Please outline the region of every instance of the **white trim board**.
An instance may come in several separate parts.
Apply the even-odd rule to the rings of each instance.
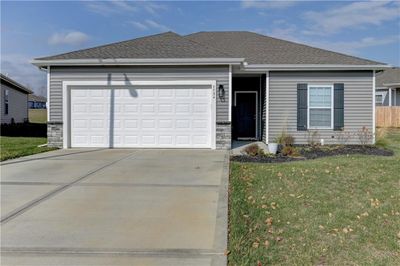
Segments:
[[[267,145],[269,142],[269,99],[270,81],[270,73],[268,70],[266,73],[266,94],[265,98],[266,104],[266,114],[265,121],[266,139],[265,141]]]
[[[109,81],[62,81],[62,98],[63,108],[62,106],[63,114],[62,118],[63,122],[63,148],[66,149],[71,147],[70,132],[70,115],[70,86],[119,86],[154,85],[210,85],[212,90],[211,111],[211,149],[216,149],[216,80],[169,80],[161,81],[159,80],[155,81],[151,80],[133,81],[135,82],[127,81]]]
[[[255,93],[256,101],[255,99],[256,105],[256,124],[255,135],[255,139],[259,138],[258,137],[258,124],[259,116],[258,99],[258,91],[235,91],[234,96],[234,105],[236,108],[236,104],[237,94],[240,93]],[[250,136],[249,138],[251,138]],[[242,139],[244,139],[243,137]]]

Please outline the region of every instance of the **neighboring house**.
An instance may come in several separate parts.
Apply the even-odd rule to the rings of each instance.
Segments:
[[[16,123],[20,123],[28,121],[28,95],[33,92],[5,75],[0,74],[1,78],[1,94],[0,98],[1,120],[1,124],[8,124],[13,122]]]
[[[356,132],[365,126],[372,134],[375,130],[374,109],[374,91],[375,71],[389,68],[385,64],[269,37],[250,32],[201,32],[183,36],[170,32],[32,60],[33,64],[48,71],[49,108],[48,137],[49,145],[64,147],[130,147],[153,148],[212,148],[223,149],[230,148],[232,140],[261,140],[270,144],[283,131],[293,135],[297,144],[308,143],[309,130],[318,131],[317,139],[324,139],[327,144],[339,142],[338,134],[343,128],[347,131]],[[359,144],[359,138],[355,135],[348,143]]]
[[[32,94],[30,94],[28,100],[28,105],[29,109],[46,109],[46,104],[47,100],[46,97],[36,95]]]
[[[400,106],[400,68],[390,68],[376,74],[376,106]]]

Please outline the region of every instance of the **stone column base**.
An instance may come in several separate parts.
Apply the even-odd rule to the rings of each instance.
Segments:
[[[48,146],[51,147],[63,148],[63,123],[61,122],[49,121],[47,124],[47,136]]]
[[[216,123],[216,149],[231,149],[231,122],[227,121],[221,121]]]

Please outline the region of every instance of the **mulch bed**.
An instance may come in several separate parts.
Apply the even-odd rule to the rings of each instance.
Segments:
[[[242,162],[269,163],[279,163],[312,159],[315,159],[323,157],[342,155],[353,155],[357,154],[364,155],[387,156],[392,156],[394,155],[393,151],[369,145],[347,145],[343,146],[327,145],[322,147],[320,146],[315,147],[305,146],[297,146],[298,150],[301,155],[300,157],[293,157],[283,156],[282,154],[261,156],[237,155],[231,156],[231,161]]]

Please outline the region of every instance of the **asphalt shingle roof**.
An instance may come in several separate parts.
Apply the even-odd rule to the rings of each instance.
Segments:
[[[400,84],[400,68],[389,68],[391,69],[387,69],[382,72],[376,74],[376,87],[385,87],[385,84]]]
[[[200,32],[191,34],[186,36],[188,39],[215,47],[217,49],[221,49],[237,57],[244,57],[249,64],[336,64],[359,65],[374,65],[382,63],[334,52],[305,45],[288,41],[282,40],[251,32],[243,31],[229,31],[227,32]]]
[[[33,93],[32,91],[14,80],[7,76],[1,73],[0,72],[0,77],[2,85],[3,84],[5,84],[14,88],[24,93],[29,94]]]
[[[110,44],[71,52],[47,57],[37,58],[37,60],[77,59],[100,59],[133,58],[138,58],[142,59],[155,58],[159,59],[164,58],[231,58],[232,56],[202,44],[196,43],[177,34],[172,32],[167,32],[160,34],[154,35]]]
[[[111,44],[96,47],[47,57],[38,58],[35,60],[82,59],[120,59],[125,58],[136,59],[198,58],[245,58],[245,61],[250,64],[327,64],[350,65],[370,65],[383,64],[378,62],[372,61],[296,43],[270,37],[251,32],[241,31],[229,31],[225,32],[201,32],[195,33],[185,36],[181,36],[172,32],[168,32]]]

